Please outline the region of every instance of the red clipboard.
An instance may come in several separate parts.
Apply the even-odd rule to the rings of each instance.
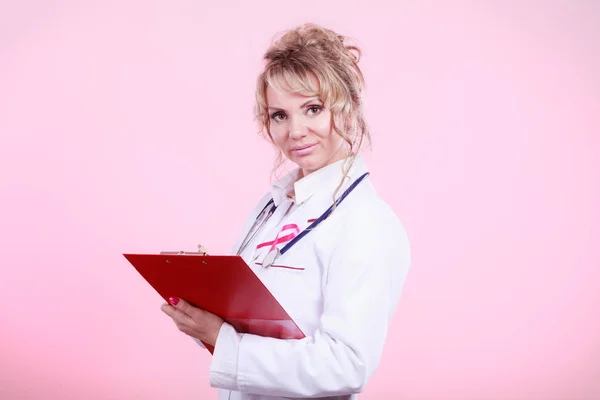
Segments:
[[[166,302],[173,296],[181,298],[193,305],[217,315],[230,324],[239,332],[282,339],[303,339],[305,335],[280,304],[240,256],[172,254],[122,254]],[[212,355],[214,350],[212,346],[203,343]]]

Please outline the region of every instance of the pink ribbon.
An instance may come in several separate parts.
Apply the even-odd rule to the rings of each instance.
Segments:
[[[287,242],[291,240],[295,237],[300,233],[299,227],[295,224],[289,224],[283,226],[277,235],[274,241],[266,242],[257,245],[256,250],[263,247],[270,246],[269,252],[275,248],[278,244]],[[294,231],[282,237],[278,237],[281,233],[290,229]]]

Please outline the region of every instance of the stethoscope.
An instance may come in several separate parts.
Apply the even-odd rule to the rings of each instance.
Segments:
[[[349,187],[345,191],[336,201],[334,205],[330,206],[324,213],[302,232],[289,242],[280,250],[276,247],[269,251],[262,263],[262,267],[265,268],[272,266],[277,259],[288,251],[300,240],[329,216],[335,204],[336,208],[347,196],[370,172],[366,172],[361,176]],[[274,199],[270,199],[256,218],[248,233],[241,244],[237,254],[239,256],[260,230],[278,207],[274,203]]]

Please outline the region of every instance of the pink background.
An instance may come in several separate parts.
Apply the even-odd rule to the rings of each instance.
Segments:
[[[159,308],[162,301],[126,261],[121,253],[192,249],[200,242],[215,254],[229,249],[247,214],[268,187],[274,152],[258,135],[252,112],[254,84],[265,49],[274,33],[311,20],[357,38],[365,53],[362,64],[368,84],[367,115],[374,137],[374,150],[366,155],[376,185],[407,227],[413,249],[413,264],[389,337],[382,364],[361,399],[460,400],[589,400],[600,399],[600,47],[600,3],[593,1],[352,2],[344,1],[255,2],[61,1],[0,0],[0,24],[0,399],[216,399],[216,390],[208,386],[209,355],[178,330]]]

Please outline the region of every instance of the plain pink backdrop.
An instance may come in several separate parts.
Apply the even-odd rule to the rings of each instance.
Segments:
[[[600,398],[600,51],[600,3],[592,1],[425,1],[169,2],[147,1],[20,1],[0,0],[0,399],[211,399],[217,394],[207,383],[210,356],[177,329],[159,308],[162,301],[126,261],[121,253],[192,249],[201,242],[213,253],[225,252],[236,238],[249,211],[268,187],[274,154],[269,144],[259,137],[252,116],[254,86],[263,53],[275,33],[309,20],[356,38],[364,53],[362,65],[367,81],[367,117],[374,136],[373,151],[365,154],[375,183],[407,227],[413,250],[413,264],[390,333],[382,364],[361,399],[460,400],[596,400]]]

